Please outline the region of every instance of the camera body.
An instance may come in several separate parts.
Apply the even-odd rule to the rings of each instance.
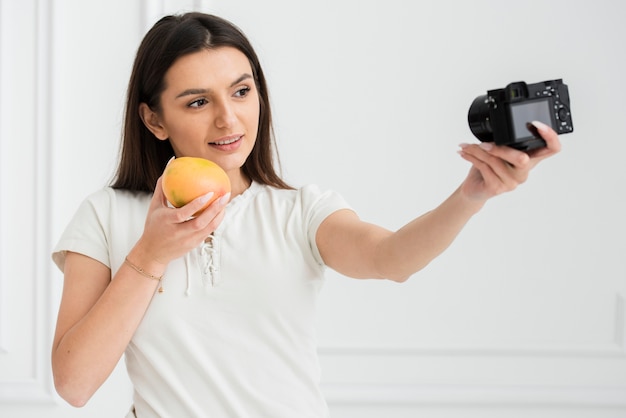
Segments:
[[[519,150],[528,151],[546,146],[545,142],[530,123],[534,121],[539,121],[553,128],[557,134],[573,133],[573,128],[568,87],[559,79],[527,84],[523,81],[511,83],[502,89],[489,90],[486,95],[478,96],[471,105],[468,114],[468,121],[471,132],[482,142],[494,142],[498,145],[506,145]]]

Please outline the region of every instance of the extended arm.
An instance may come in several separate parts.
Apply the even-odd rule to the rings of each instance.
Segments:
[[[384,278],[402,282],[424,267],[448,247],[472,216],[479,211],[487,200],[497,195],[514,189],[526,180],[531,169],[540,161],[560,151],[560,144],[556,133],[546,125],[537,124],[538,130],[547,143],[547,147],[533,151],[529,154],[507,147],[499,147],[489,143],[477,144],[462,144],[460,155],[473,164],[468,176],[457,190],[437,208],[410,222],[395,232],[361,221],[354,212],[343,210],[330,215],[320,226],[316,239],[321,254],[326,264],[341,273],[354,278]]]

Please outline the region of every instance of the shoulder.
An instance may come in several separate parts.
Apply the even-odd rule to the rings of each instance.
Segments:
[[[151,195],[147,193],[138,193],[106,187],[96,191],[85,197],[66,226],[59,240],[53,250],[53,261],[63,270],[65,252],[70,251],[76,252],[86,255],[99,261],[104,265],[111,266],[111,258],[110,249],[119,247],[125,250],[128,242],[132,242],[140,232],[145,220],[145,215],[150,203]]]
[[[106,186],[87,195],[84,199],[83,204],[90,204],[100,206],[105,206],[114,202],[141,202],[151,198],[150,194],[143,192],[136,192],[119,189],[115,189],[109,186]]]
[[[316,184],[308,184],[294,189],[279,189],[269,186],[259,186],[256,191],[255,200],[260,204],[256,205],[259,211],[270,211],[288,216],[292,221],[307,224],[313,232],[325,218],[334,212],[343,209],[352,209],[346,201],[339,193],[333,190],[324,188]]]
[[[270,186],[254,183],[246,193],[249,193],[252,201],[263,202],[269,207],[280,208],[288,207],[294,209],[298,209],[302,211],[315,210],[316,208],[333,207],[337,209],[350,207],[342,196],[337,192],[333,190],[324,188],[316,184],[309,184],[292,189],[281,189]]]
[[[73,234],[77,236],[105,237],[106,241],[110,242],[111,231],[128,230],[134,230],[136,225],[143,225],[152,195],[144,192],[131,192],[126,190],[114,189],[110,187],[105,187],[88,195],[79,206],[66,229],[65,234]]]
[[[331,189],[324,188],[316,184],[308,184],[292,189],[281,189],[266,185],[256,185],[250,188],[254,189],[252,193],[256,196],[263,197],[274,200],[285,201],[295,201],[300,200],[308,202],[314,202],[320,200],[335,198],[343,199],[339,193]]]
[[[124,210],[133,207],[142,207],[150,204],[149,203],[152,195],[144,192],[134,192],[126,190],[116,189],[109,187],[105,187],[87,196],[83,201],[82,206],[89,206],[95,209],[99,212],[105,211],[104,212],[113,210],[121,206]]]
[[[347,202],[340,193],[332,189],[324,188],[316,184],[309,184],[297,189],[297,199],[301,200],[304,207],[318,210],[324,212],[328,212],[327,214],[336,210],[350,208]]]

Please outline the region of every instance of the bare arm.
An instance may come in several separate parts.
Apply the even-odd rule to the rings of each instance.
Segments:
[[[548,145],[529,154],[507,147],[498,147],[491,144],[462,145],[461,156],[472,164],[469,174],[459,188],[437,208],[410,222],[395,232],[361,221],[353,211],[343,210],[330,215],[319,227],[316,239],[322,257],[327,265],[345,275],[357,278],[385,278],[397,281],[403,281],[424,267],[448,247],[472,216],[479,211],[487,200],[494,196],[514,189],[526,180],[531,169],[540,161],[560,151],[560,145],[556,132],[544,125],[537,128]]]
[[[378,226],[362,222],[354,212],[347,210],[339,211],[329,216],[320,226],[317,239],[321,254],[327,265],[347,276],[358,278],[385,278],[400,282],[405,280],[412,274],[420,270],[441,253],[449,246],[473,214],[480,210],[481,204],[466,202],[458,190],[437,208],[415,219],[394,233]]]
[[[123,266],[112,281],[109,268],[95,260],[77,253],[68,253],[66,257],[63,295],[59,312],[53,348],[52,363],[55,385],[59,394],[74,406],[82,406],[108,377],[118,362],[145,312],[155,291],[158,282],[142,276],[127,266]],[[135,256],[138,264],[141,257]],[[135,255],[130,253],[129,258]]]
[[[69,252],[66,257],[64,272],[64,288],[58,316],[52,351],[52,366],[56,390],[63,398],[74,406],[83,406],[107,378],[119,361],[148,307],[158,285],[158,281],[142,275],[126,264],[122,265],[112,280],[110,269],[96,260],[80,254]],[[202,207],[206,201],[201,197],[179,209],[168,208],[162,194],[159,180],[147,217],[143,234],[128,256],[129,261],[155,276],[162,275],[169,261],[180,256],[198,244],[216,229],[223,217],[223,210],[226,202],[219,199],[194,220],[188,220],[190,216]]]

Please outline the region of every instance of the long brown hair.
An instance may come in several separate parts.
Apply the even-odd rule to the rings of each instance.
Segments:
[[[243,174],[260,183],[283,189],[292,189],[279,176],[274,166],[274,160],[278,160],[278,154],[275,148],[269,97],[266,81],[258,58],[250,43],[242,31],[230,22],[220,17],[194,12],[178,15],[171,15],[162,18],[148,31],[138,49],[128,86],[124,125],[119,164],[111,185],[113,188],[137,191],[153,192],[157,181],[174,152],[169,140],[158,140],[144,124],[139,115],[139,105],[145,102],[152,110],[160,111],[160,97],[165,88],[164,79],[166,73],[176,60],[182,56],[202,50],[228,46],[233,47],[244,53],[250,62],[260,101],[260,112],[258,133],[254,147],[242,168]]]

